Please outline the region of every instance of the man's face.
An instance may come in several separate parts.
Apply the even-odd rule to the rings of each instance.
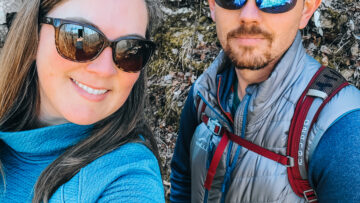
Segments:
[[[255,0],[248,0],[246,4],[240,9],[236,10],[228,10],[221,7],[213,0],[209,0],[211,15],[216,24],[217,34],[220,42],[225,52],[234,63],[238,69],[244,69],[257,70],[262,68],[271,62],[280,58],[293,42],[298,30],[306,26],[309,19],[320,3],[320,0],[306,0],[304,4],[304,0],[298,0],[294,8],[284,13],[275,14],[262,12],[256,5]]]

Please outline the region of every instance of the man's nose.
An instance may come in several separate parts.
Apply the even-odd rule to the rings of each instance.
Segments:
[[[239,14],[239,20],[241,23],[250,24],[248,23],[256,24],[261,22],[261,10],[257,7],[256,2],[255,0],[248,0],[242,8],[240,9]]]
[[[113,75],[117,73],[116,66],[113,61],[112,54],[112,50],[109,46],[102,51],[102,52],[96,59],[92,61],[88,64],[87,69],[89,71],[97,74],[100,76],[104,77],[108,77]]]

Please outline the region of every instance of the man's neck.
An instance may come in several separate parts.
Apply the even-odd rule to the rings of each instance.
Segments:
[[[240,69],[235,69],[238,81],[238,88],[237,88],[239,99],[242,100],[246,93],[245,89],[248,85],[262,82],[269,78],[270,75],[273,70],[279,59],[275,59],[266,66],[258,70]]]

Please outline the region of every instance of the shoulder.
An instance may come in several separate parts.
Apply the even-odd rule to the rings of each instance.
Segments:
[[[352,202],[360,200],[360,196],[359,194],[352,192],[360,190],[360,176],[358,176],[358,167],[360,164],[360,113],[360,109],[352,111],[340,118],[327,130],[319,143],[309,164],[309,177],[312,184],[315,188],[319,196],[319,200],[328,201],[340,200],[345,201]]]
[[[94,166],[98,169],[106,168],[98,178],[108,177],[108,183],[98,200],[100,202],[164,202],[164,192],[159,165],[157,160],[153,153],[144,145],[140,143],[128,143],[108,154],[108,156],[101,157],[102,167]],[[98,164],[95,161],[94,164]],[[100,170],[96,170],[97,173]]]
[[[348,106],[348,108],[355,108],[360,107],[360,90],[356,88],[356,87],[352,85],[349,85],[345,87],[337,94],[330,100],[329,105]]]
[[[121,158],[121,159],[124,163],[142,160],[151,160],[156,161],[155,155],[154,155],[150,149],[143,144],[141,143],[128,143],[123,145],[111,152],[100,158],[105,159]],[[126,156],[126,159],[124,159],[124,156]]]
[[[318,153],[328,156],[327,157],[338,155],[342,156],[345,155],[341,152],[355,150],[360,152],[360,124],[359,126],[360,120],[360,109],[356,109],[351,111],[340,117],[326,130],[319,143],[314,154],[314,158],[315,157],[320,155]],[[351,147],[355,145],[357,147]],[[326,152],[327,153],[321,153]]]
[[[315,152],[322,152],[327,149],[329,153],[325,153],[327,157],[334,155],[340,154],[342,156],[339,152],[344,151],[348,151],[355,150],[360,152],[360,135],[359,137],[360,129],[360,108],[355,110],[351,111],[337,119],[325,132]],[[351,147],[356,146],[358,147]]]
[[[118,175],[123,175],[126,173],[147,170],[153,172],[154,175],[160,172],[157,160],[154,154],[144,145],[140,143],[128,143],[124,145],[109,153],[102,156],[95,160],[83,169],[90,173],[94,172],[98,172],[98,168],[99,169],[110,172],[115,170]]]
[[[355,87],[351,85],[345,87],[338,93],[329,101],[321,112],[319,116],[319,118],[317,122],[317,126],[321,129],[320,130],[324,132],[333,125],[336,121],[340,119],[349,113],[356,110],[360,110],[360,90],[359,90]]]
[[[309,160],[311,160],[315,150],[318,144],[324,135],[326,131],[330,128],[338,121],[350,113],[355,111],[360,110],[360,92],[355,86],[350,85],[345,87],[332,98],[324,107],[321,111],[317,120],[311,130],[308,140],[309,146],[308,144],[309,156]],[[318,98],[314,100],[315,107],[319,107],[322,102],[322,99]],[[312,115],[314,115],[316,110],[315,109]]]
[[[159,165],[155,156],[146,146],[140,143],[127,143],[113,151],[102,156],[90,163],[80,170],[71,180],[66,183],[57,191],[64,200],[78,199],[79,202],[93,202],[103,200],[103,202],[110,202],[115,199],[123,201],[138,202],[143,202],[149,200],[158,200],[154,202],[161,202],[164,197],[164,193]]]

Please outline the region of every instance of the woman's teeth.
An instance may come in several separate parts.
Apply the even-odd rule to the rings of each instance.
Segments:
[[[89,87],[85,85],[80,83],[77,81],[73,79],[73,80],[77,86],[78,86],[85,91],[90,94],[97,95],[103,94],[107,92],[109,90],[103,89],[94,89]]]

